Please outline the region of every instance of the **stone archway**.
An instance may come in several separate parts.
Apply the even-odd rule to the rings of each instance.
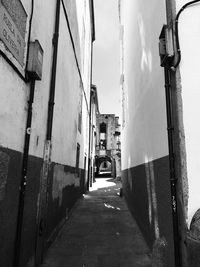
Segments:
[[[108,156],[96,156],[95,160],[96,170],[95,174],[96,176],[100,175],[101,172],[105,171],[110,172],[111,175],[112,173],[112,158]]]

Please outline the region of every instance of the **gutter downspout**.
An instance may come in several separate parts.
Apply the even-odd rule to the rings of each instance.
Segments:
[[[185,4],[184,4],[178,12],[175,19],[175,35],[177,51],[177,55],[178,57],[176,61],[171,67],[171,68],[174,72],[175,70],[179,65],[181,60],[181,51],[179,41],[179,33],[178,26],[179,18],[181,14],[186,8],[199,2],[200,2],[200,0],[194,0],[189,2]]]
[[[16,235],[15,242],[15,246],[14,265],[15,267],[19,267],[20,265],[21,240],[22,231],[23,223],[24,207],[25,201],[24,203],[26,189],[27,181],[28,159],[29,155],[30,139],[31,132],[32,114],[32,105],[34,100],[35,84],[35,80],[31,79],[29,79],[27,72],[28,61],[29,55],[29,46],[31,34],[32,22],[34,6],[34,0],[32,0],[31,3],[31,12],[29,22],[29,29],[27,43],[28,44],[27,48],[27,52],[25,70],[25,82],[30,82],[30,93],[28,103],[27,119],[26,124],[25,135],[24,146],[22,164],[22,173],[19,190],[19,203],[17,219]]]
[[[172,213],[173,227],[174,244],[175,262],[175,266],[177,267],[181,267],[180,247],[179,230],[179,221],[178,217],[177,200],[177,178],[175,174],[175,156],[173,138],[174,129],[172,121],[172,112],[171,97],[172,99],[171,92],[171,85],[170,80],[171,80],[169,68],[165,66],[164,68],[165,80],[165,86],[166,102],[167,122],[168,138],[169,158],[170,176],[171,198]]]
[[[64,3],[63,0],[62,0],[62,4],[64,13],[66,20],[67,24],[70,37],[73,50],[76,64],[77,65],[77,69],[80,77],[80,83],[81,81],[82,88],[81,88],[83,92],[86,104],[88,113],[89,113],[89,107],[87,98],[86,93],[84,86],[83,80],[81,72],[81,68],[80,68],[77,55],[75,47],[75,43],[73,37],[72,31],[70,26],[69,17],[67,13],[67,11]]]
[[[56,79],[57,63],[58,45],[59,31],[60,13],[60,8],[61,0],[57,0],[56,13],[55,25],[55,29],[52,42],[53,44],[54,49],[53,52],[53,58],[51,75],[50,90],[49,98],[48,111],[47,129],[47,133],[46,137],[47,141],[51,141],[52,137],[53,116],[54,110],[55,89]]]
[[[58,45],[59,32],[60,20],[60,10],[61,0],[57,0],[56,9],[55,24],[55,28],[52,41],[53,47],[53,55],[52,66],[51,75],[50,88],[49,95],[48,110],[47,125],[47,129],[45,145],[45,154],[44,152],[46,158],[44,162],[45,168],[44,166],[44,170],[46,167],[46,173],[45,175],[47,180],[46,187],[46,206],[45,211],[44,218],[41,218],[41,220],[39,224],[43,225],[44,230],[44,234],[47,235],[47,226],[48,222],[47,218],[48,214],[49,196],[49,169],[51,160],[50,159],[51,155],[51,151],[52,133],[53,123],[54,107],[56,79],[57,67]],[[46,247],[46,244],[44,249],[43,247],[43,251]],[[44,219],[44,224],[43,222]]]
[[[53,49],[50,84],[49,95],[48,107],[47,122],[46,139],[44,145],[43,164],[42,171],[40,179],[40,189],[38,201],[37,222],[38,226],[36,238],[35,253],[35,263],[37,266],[42,263],[44,252],[48,246],[47,234],[48,222],[47,217],[48,219],[49,197],[49,183],[50,185],[49,176],[49,172],[51,161],[51,146],[52,132],[54,109],[55,90],[56,80],[57,62],[58,46],[59,28],[60,16],[60,10],[61,0],[57,0],[56,6],[55,17],[55,23],[53,36],[52,41]]]
[[[87,190],[89,190],[89,186],[90,187],[92,186],[91,171],[90,172],[91,168],[91,126],[92,128],[91,119],[91,114],[92,98],[92,89],[90,85],[90,98],[89,113],[89,139],[88,154],[88,175],[87,186]]]
[[[32,112],[32,106],[34,98],[35,86],[35,80],[31,80],[30,85],[30,94],[28,104],[28,112],[26,126],[24,149],[22,167],[22,177],[20,187],[19,205],[17,223],[17,230],[15,248],[15,265],[13,266],[17,267],[20,266],[20,260],[21,242],[21,238],[23,223],[24,205],[24,201],[27,182],[28,159],[29,155],[30,139],[31,132]]]
[[[92,114],[91,119],[91,182],[94,183],[95,181],[94,166],[94,156],[93,152],[94,140],[94,115],[93,117],[94,113],[94,105],[93,105],[95,98],[95,93],[94,88],[95,88],[93,85],[92,92],[92,96],[91,111],[91,116]]]
[[[89,190],[89,187],[92,186],[91,171],[91,132],[92,128],[91,119],[91,111],[92,99],[91,101],[92,95],[92,83],[93,61],[93,43],[95,40],[95,32],[94,15],[94,5],[93,0],[90,0],[91,16],[91,28],[92,32],[91,39],[91,66],[90,81],[91,79],[90,86],[90,97],[89,114],[89,134],[88,157],[88,175],[87,186],[87,190]]]

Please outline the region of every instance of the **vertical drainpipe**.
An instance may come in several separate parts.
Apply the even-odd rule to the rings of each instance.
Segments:
[[[34,98],[35,86],[35,80],[31,80],[30,85],[30,94],[28,104],[28,110],[26,126],[25,137],[24,148],[22,164],[22,177],[20,187],[19,205],[18,212],[17,225],[17,229],[15,247],[15,265],[13,266],[17,267],[20,266],[20,261],[21,243],[21,239],[23,223],[24,205],[25,192],[26,190],[27,179],[28,159],[29,154],[30,138],[31,131],[32,113],[32,106]]]
[[[91,122],[91,118],[92,114],[91,114],[92,98],[92,89],[90,85],[90,98],[89,113],[89,138],[88,153],[88,177],[87,186],[87,190],[89,190],[89,187],[92,186],[91,171],[90,172],[91,168],[91,129],[92,125]],[[91,71],[92,73],[92,70]]]
[[[49,96],[48,109],[47,122],[47,126],[46,139],[45,146],[48,151],[48,163],[49,161],[50,163],[51,146],[52,134],[53,121],[54,109],[55,92],[57,67],[58,44],[59,33],[60,19],[60,10],[61,0],[57,0],[56,8],[55,23],[55,27],[52,41],[53,47],[53,52],[52,65],[51,74],[50,87]],[[49,162],[48,164],[47,169],[47,175],[46,202],[45,227],[44,232],[46,236],[47,234],[47,228],[48,222],[47,218],[48,214],[49,196]]]
[[[88,174],[87,189],[87,191],[92,184],[91,177],[91,142],[91,126],[92,128],[91,121],[91,104],[92,88],[92,82],[93,58],[93,43],[95,40],[95,33],[94,16],[94,5],[93,0],[90,0],[91,16],[91,25],[92,33],[91,47],[91,66],[90,81],[91,79],[90,88],[90,98],[89,115],[89,136],[88,153]]]
[[[168,141],[169,155],[170,178],[171,196],[172,213],[173,225],[174,246],[175,262],[175,266],[177,267],[181,267],[180,243],[179,236],[179,223],[178,219],[177,200],[177,179],[175,173],[175,157],[174,146],[173,137],[174,129],[172,121],[172,108],[171,83],[171,78],[170,71],[168,67],[164,67],[165,81],[166,106],[167,118]]]
[[[94,164],[93,157],[94,157],[93,153],[94,137],[94,129],[93,125],[94,121],[94,115],[93,117],[94,113],[93,114],[94,110],[93,111],[94,106],[93,104],[94,98],[94,86],[92,86],[92,96],[91,111],[91,116],[92,114],[91,119],[91,153],[92,157],[91,164],[91,176],[92,184],[95,180],[94,173]]]
[[[16,232],[15,243],[14,266],[16,267],[20,267],[21,238],[22,232],[23,222],[24,208],[24,204],[27,181],[28,159],[29,154],[30,140],[31,129],[32,119],[32,105],[34,100],[35,84],[35,80],[33,79],[29,79],[28,74],[27,76],[27,71],[29,52],[29,46],[31,34],[32,20],[33,16],[34,4],[34,0],[32,0],[31,3],[31,12],[29,22],[29,28],[27,44],[28,44],[27,48],[27,52],[25,70],[25,80],[26,82],[30,82],[30,91],[28,103],[27,118],[25,132],[24,146],[22,162],[22,169],[20,185],[19,190],[19,203],[16,226]]]
[[[55,89],[56,79],[57,63],[58,45],[59,30],[60,14],[60,6],[61,0],[57,0],[56,12],[55,25],[55,29],[52,42],[53,44],[53,55],[52,68],[51,75],[50,90],[49,97],[48,112],[47,129],[47,133],[46,137],[47,141],[51,141],[52,137],[53,116],[54,110]]]

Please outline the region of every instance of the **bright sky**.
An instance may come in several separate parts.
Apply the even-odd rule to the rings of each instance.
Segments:
[[[119,54],[120,49],[119,46],[119,30],[118,7],[118,0],[94,0],[95,27],[96,39],[94,43],[93,66],[93,83],[97,86],[99,102],[99,108],[101,113],[110,113],[115,114],[121,116],[120,111],[121,107],[120,100],[120,87],[119,83],[120,77],[120,68],[119,63],[120,59]]]

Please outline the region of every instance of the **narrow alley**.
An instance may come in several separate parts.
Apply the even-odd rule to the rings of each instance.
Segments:
[[[60,232],[57,238],[45,256],[44,262],[40,267],[128,267],[150,267],[151,263],[149,250],[135,221],[131,215],[123,198],[119,196],[121,184],[111,177],[105,178],[96,178],[96,182],[93,185],[90,192],[82,197],[75,206],[71,215]]]
[[[199,122],[200,110],[200,0],[40,0],[0,0],[0,221],[0,267],[187,267],[200,267],[200,187],[199,170],[200,126]]]

